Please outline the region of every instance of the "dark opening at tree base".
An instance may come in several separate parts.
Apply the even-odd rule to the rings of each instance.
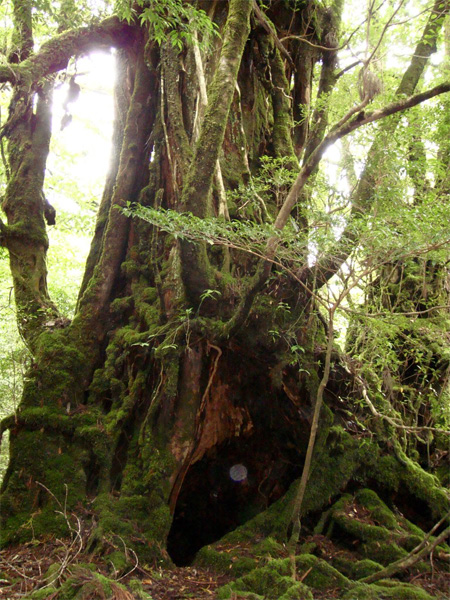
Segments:
[[[245,441],[241,438],[229,441],[211,449],[203,458],[189,468],[178,497],[171,529],[167,541],[167,550],[174,563],[178,566],[187,566],[192,563],[196,554],[201,548],[218,540],[268,507],[285,493],[294,479],[299,475],[300,466],[292,462],[292,458],[282,454],[279,448],[269,438],[266,442],[265,449],[261,447],[261,440],[254,436]]]

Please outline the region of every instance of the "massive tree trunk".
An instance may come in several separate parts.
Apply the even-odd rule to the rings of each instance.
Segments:
[[[20,329],[34,357],[18,413],[1,424],[10,431],[10,463],[2,486],[2,534],[5,541],[21,540],[50,531],[65,530],[65,520],[55,515],[54,499],[66,500],[69,511],[88,502],[98,521],[97,534],[122,536],[147,559],[163,555],[165,547],[176,564],[188,564],[199,549],[249,521],[254,531],[286,538],[292,525],[291,501],[303,468],[318,392],[324,396],[311,473],[300,512],[312,528],[324,510],[350,536],[341,493],[368,487],[415,519],[426,528],[447,511],[447,498],[437,481],[406,456],[399,440],[396,454],[391,448],[392,422],[386,431],[381,418],[371,437],[362,424],[371,411],[357,407],[362,394],[371,394],[355,364],[332,349],[329,327],[319,309],[317,294],[358,245],[357,225],[374,209],[379,150],[400,122],[395,116],[377,134],[355,193],[347,228],[330,255],[321,254],[313,267],[308,260],[310,187],[325,149],[333,142],[365,124],[403,110],[449,89],[448,83],[419,94],[415,91],[441,28],[446,8],[439,1],[431,12],[416,53],[391,104],[369,112],[367,95],[327,134],[327,97],[338,79],[336,62],[342,1],[325,10],[321,3],[273,1],[266,15],[248,0],[204,3],[221,36],[211,33],[207,50],[193,34],[180,52],[167,40],[158,45],[144,25],[128,25],[114,18],[81,30],[69,31],[43,45],[36,55],[30,51],[31,33],[22,25],[21,46],[10,66],[0,68],[0,80],[15,83],[9,119],[1,133],[8,138],[10,176],[3,206],[9,223],[1,225],[1,242],[9,249]],[[46,205],[43,189],[50,135],[51,75],[66,66],[68,59],[96,46],[117,47],[116,113],[113,158],[103,196],[75,316],[69,324],[60,318],[46,288]],[[225,229],[229,219],[274,224],[263,244],[239,244],[195,228],[217,215]],[[262,198],[255,186],[264,158],[270,157],[274,170],[283,168],[283,183]],[[161,208],[191,214],[192,231],[181,232],[154,216]],[[310,119],[293,122],[309,112],[313,72],[321,65],[319,102]],[[148,208],[147,219],[130,219],[122,209],[132,203]],[[400,556],[407,546],[398,540],[398,553],[378,558],[382,564]],[[280,243],[279,232],[291,230],[290,242]],[[298,247],[290,257],[288,250],[295,231]],[[381,502],[375,493],[365,503]],[[254,186],[252,198],[243,191]],[[255,515],[267,510],[265,521]],[[358,415],[354,422],[346,410]]]

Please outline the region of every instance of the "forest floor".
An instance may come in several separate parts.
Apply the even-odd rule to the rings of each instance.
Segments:
[[[80,586],[92,577],[92,570],[111,578],[111,564],[103,558],[96,557],[76,548],[71,540],[50,539],[45,542],[36,541],[0,550],[0,600],[16,600],[29,598],[32,592],[39,590],[41,600],[51,600],[59,598],[48,582],[62,583],[74,575],[80,579]],[[101,590],[97,593],[94,586],[90,595],[82,597],[88,600],[136,600],[143,597],[133,588],[132,581],[140,580],[139,588],[148,594],[152,600],[209,600],[217,597],[216,590],[235,578],[229,573],[219,573],[209,569],[198,567],[153,568],[137,563],[123,574],[116,573],[111,587],[112,595],[106,596]],[[450,598],[450,584],[449,573],[437,570],[431,564],[430,573],[426,574],[405,576],[403,580],[420,587],[436,598]],[[340,592],[336,588],[314,592],[314,600],[334,600],[340,598]],[[222,551],[230,551],[236,548],[221,548]],[[327,552],[334,551],[328,544]],[[48,596],[44,591],[47,583]],[[91,571],[85,568],[88,564]]]
[[[48,580],[49,569],[54,573],[50,579],[50,583],[56,579],[63,581],[75,573],[80,577],[80,565],[96,565],[98,573],[111,577],[111,564],[101,558],[97,558],[85,553],[76,553],[76,549],[71,548],[72,540],[50,540],[46,542],[31,542],[17,546],[13,546],[0,551],[0,600],[19,600],[30,596],[33,591],[44,589]],[[122,575],[117,574],[115,578],[117,582],[126,585],[131,579],[137,579],[141,582],[143,590],[154,600],[175,600],[188,599],[203,600],[215,598],[215,590],[231,580],[230,574],[220,574],[204,568],[184,567],[177,567],[170,569],[143,567],[137,564]],[[134,600],[138,595],[121,593],[116,589],[116,600]],[[49,589],[49,600],[54,597]],[[53,564],[59,568],[52,571]],[[102,598],[94,594],[92,598]]]

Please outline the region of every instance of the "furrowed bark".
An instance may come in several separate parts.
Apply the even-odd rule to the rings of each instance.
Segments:
[[[197,36],[195,36],[193,49],[199,85],[199,90],[197,114],[197,120],[198,118],[198,114],[202,115],[208,103],[207,90],[202,58],[200,48],[199,48]],[[229,220],[229,215],[228,211],[225,186],[224,185],[220,162],[218,158],[216,165],[216,170],[214,176],[214,180],[219,198],[218,214],[223,217]],[[193,135],[194,141],[197,141],[198,130],[196,128]]]
[[[274,116],[273,135],[272,133],[275,156],[289,159],[287,166],[290,169],[295,170],[299,167],[292,141],[292,136],[293,120],[292,116],[291,99],[289,95],[289,84],[285,72],[284,65],[279,52],[277,48],[274,53],[273,57],[270,62],[273,88],[272,95],[273,112]]]
[[[180,92],[180,58],[170,42],[166,42],[162,50],[162,68],[161,91],[162,104],[161,109],[161,119],[163,120],[166,137],[166,150],[170,164],[174,197],[172,201],[175,205],[180,201],[178,188],[182,188],[188,170],[192,160],[192,151],[184,123],[183,117],[182,100]]]

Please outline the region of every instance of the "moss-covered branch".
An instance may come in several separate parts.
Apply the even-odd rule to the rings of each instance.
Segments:
[[[289,158],[288,169],[297,170],[298,165],[292,140],[293,122],[291,102],[289,94],[289,83],[286,76],[283,62],[279,51],[276,49],[270,62],[273,87],[272,94],[272,99],[274,122],[272,136],[275,153],[276,157],[284,157]]]
[[[287,50],[278,37],[275,28],[271,24],[266,18],[264,14],[259,7],[256,1],[257,0],[253,0],[253,9],[255,13],[256,17],[261,24],[265,30],[272,38],[276,47],[279,51],[282,56],[286,59],[291,67],[295,69],[295,65],[291,56]]]
[[[317,105],[313,113],[311,121],[313,125],[307,140],[304,157],[304,163],[319,144],[323,138],[328,125],[329,102],[324,102],[328,95],[331,93],[338,78],[338,74],[336,70],[338,47],[338,34],[340,26],[344,2],[341,0],[335,0],[329,12],[329,19],[324,28],[323,34],[323,38],[328,41],[329,48],[322,50],[322,65],[318,90],[317,95]]]
[[[99,23],[85,27],[68,31],[54,37],[43,44],[38,52],[17,65],[0,66],[0,82],[10,82],[14,84],[21,82],[27,83],[30,87],[46,76],[66,68],[70,59],[75,56],[100,48],[119,47],[130,43],[134,35],[133,28],[121,21],[116,17],[111,17]]]
[[[8,60],[12,63],[19,63],[28,58],[32,54],[34,44],[33,40],[32,19],[32,4],[31,0],[14,0],[13,5],[13,11],[14,29],[12,39],[13,48]]]
[[[1,244],[9,249],[11,271],[13,279],[19,329],[31,350],[34,350],[37,337],[48,320],[58,317],[58,313],[48,294],[46,279],[46,255],[48,244],[45,222],[49,205],[42,193],[51,134],[52,87],[48,82],[38,90],[38,97],[35,111],[33,106],[34,98],[29,87],[17,84],[9,108],[10,118],[1,131],[2,136],[8,132],[8,164],[4,165],[9,174],[8,183],[2,205],[7,217],[8,225],[0,223],[0,234]],[[30,57],[33,47],[32,14],[32,3],[15,1],[13,9],[15,30],[13,36],[14,50],[10,57],[11,62],[17,63]]]
[[[357,115],[327,136],[319,145],[301,170],[277,216],[274,226],[281,231],[285,226],[292,210],[309,178],[319,163],[327,148],[341,138],[365,124],[382,119],[390,115],[403,111],[440,94],[450,91],[450,82],[435,87],[427,91],[390,104],[383,108],[364,115],[362,119]],[[233,316],[227,323],[224,328],[223,334],[226,338],[232,336],[242,325],[250,312],[253,300],[264,284],[271,271],[271,261],[275,254],[278,244],[279,237],[273,237],[268,240],[266,247],[266,254],[267,260],[257,270],[245,293],[243,298]],[[322,269],[317,277],[319,284],[323,284],[335,271],[326,272],[326,279]],[[302,279],[307,279],[309,274],[314,275],[317,271],[307,268],[302,275]],[[351,239],[354,244],[355,239]]]
[[[58,318],[58,311],[50,299],[47,287],[46,255],[48,246],[45,221],[46,201],[42,193],[51,134],[52,87],[48,84],[38,92],[38,99],[35,112],[33,108],[33,94],[27,92],[20,86],[16,91],[13,98],[13,114],[17,120],[9,134],[8,155],[11,175],[6,190],[2,207],[6,214],[9,228],[3,230],[4,243],[8,247],[16,301],[19,330],[33,352],[36,340],[46,323]]]
[[[183,117],[183,104],[180,92],[179,77],[180,79],[180,61],[176,51],[170,42],[166,42],[161,52],[162,73],[161,88],[162,97],[166,106],[162,106],[161,111],[161,117],[168,133],[166,143],[172,147],[166,149],[171,161],[172,175],[175,179],[172,184],[174,189],[178,189],[178,182],[176,179],[176,172],[179,171],[179,177],[180,183],[185,177],[192,159],[192,152],[187,134],[185,128]],[[167,110],[167,124],[166,126],[164,110]]]
[[[361,581],[365,583],[370,583],[391,577],[395,574],[409,568],[434,551],[437,546],[450,537],[450,527],[448,527],[430,542],[429,539],[431,536],[431,531],[424,539],[409,555],[390,564],[382,570],[363,579]],[[450,512],[437,524],[440,525],[450,516]],[[437,527],[433,527],[433,534]]]
[[[279,213],[275,222],[275,227],[282,229],[286,224],[291,211],[297,201],[300,192],[313,171],[320,161],[327,148],[333,144],[338,140],[366,124],[380,120],[413,107],[427,100],[436,96],[450,91],[450,82],[446,82],[426,91],[395,102],[393,102],[383,108],[366,113],[361,111],[348,121],[344,125],[333,130],[322,142],[316,149],[299,174],[296,181],[292,187]]]

